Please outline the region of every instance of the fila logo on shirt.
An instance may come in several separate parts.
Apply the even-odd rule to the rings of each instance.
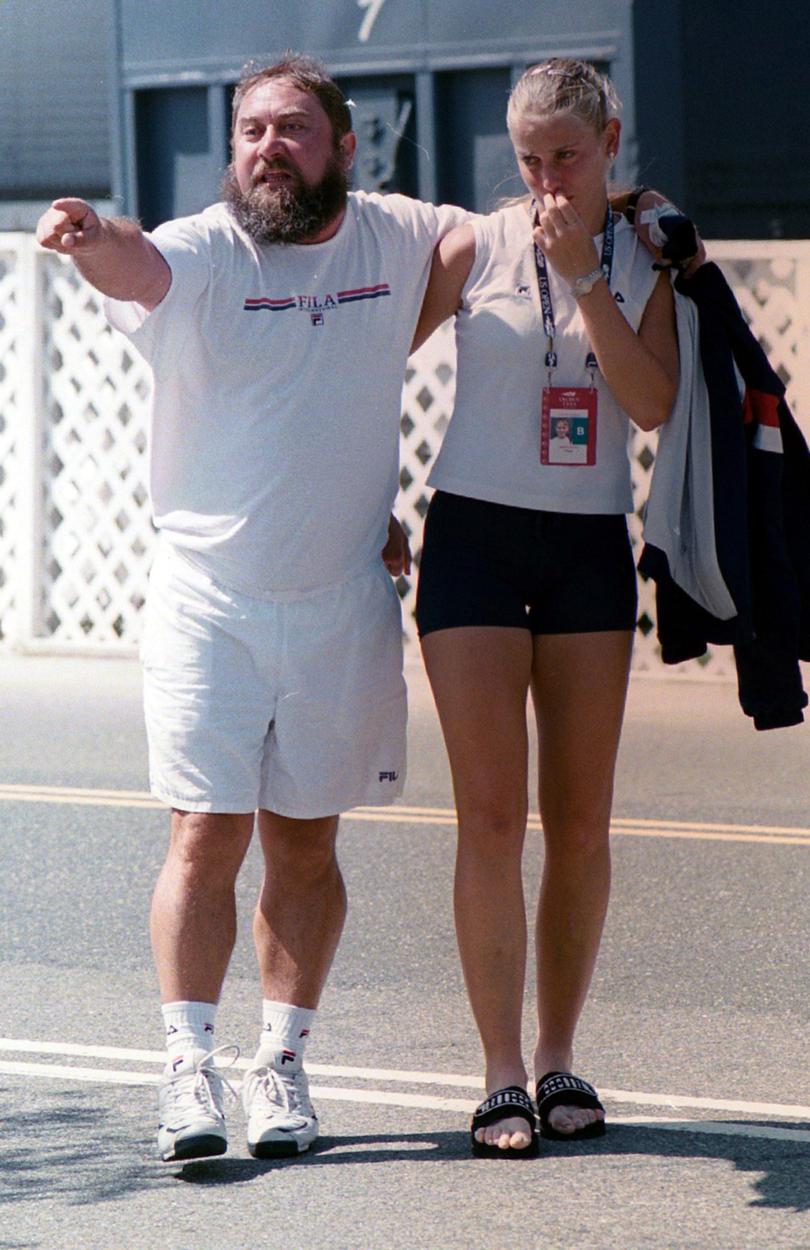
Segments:
[[[244,311],[274,313],[296,311],[308,313],[312,326],[323,326],[325,322],[325,314],[336,310],[344,305],[369,300],[374,300],[390,296],[391,290],[387,282],[339,291],[335,293],[291,295],[277,298],[268,296],[246,298],[243,307]]]

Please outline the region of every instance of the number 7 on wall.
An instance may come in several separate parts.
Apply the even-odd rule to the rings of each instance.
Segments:
[[[363,42],[368,41],[375,22],[386,0],[357,0],[358,6],[367,10],[366,14],[363,20],[358,33],[358,41]]]

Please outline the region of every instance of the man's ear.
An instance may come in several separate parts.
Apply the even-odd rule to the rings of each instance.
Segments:
[[[356,151],[357,142],[355,133],[350,131],[340,140],[340,148],[343,156],[344,166],[348,171],[352,166]]]

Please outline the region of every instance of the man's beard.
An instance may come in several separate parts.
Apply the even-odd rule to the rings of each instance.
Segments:
[[[239,187],[233,167],[229,166],[222,184],[222,194],[242,228],[258,244],[279,243],[303,243],[320,234],[345,208],[349,184],[348,175],[339,156],[333,154],[319,183],[310,186],[287,162],[272,162],[267,169],[281,168],[291,176],[289,180],[272,187],[255,177],[250,188],[245,193]]]

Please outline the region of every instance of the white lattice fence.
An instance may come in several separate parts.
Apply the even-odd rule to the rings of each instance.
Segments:
[[[131,650],[137,645],[153,535],[147,503],[145,450],[149,372],[124,339],[106,326],[98,294],[78,278],[71,264],[38,249],[29,235],[0,234],[0,633],[8,643],[30,649]],[[749,319],[787,385],[789,402],[806,429],[810,421],[810,243],[778,242],[709,244],[712,257],[721,263]],[[451,415],[455,380],[453,336],[446,326],[411,360],[403,387],[401,488],[397,508],[417,550],[428,499],[425,478]],[[635,669],[662,672],[654,636],[652,586],[642,585]],[[655,436],[637,436],[633,448],[634,491],[639,511],[646,496],[655,447]],[[730,674],[729,656],[722,648],[701,664],[683,665],[674,674]],[[407,635],[413,639],[413,583],[401,580]],[[640,536],[639,515],[630,520],[636,541]]]
[[[17,531],[20,515],[17,487],[20,469],[17,433],[20,426],[23,401],[22,389],[25,370],[23,359],[25,347],[21,331],[23,294],[21,290],[22,271],[16,248],[6,248],[0,234],[0,621],[5,629],[13,628],[18,585],[15,573],[18,566]]]
[[[149,393],[148,371],[124,339],[107,326],[98,294],[79,278],[73,266],[51,262],[44,267],[42,296],[45,310],[44,351],[48,365],[44,378],[43,481],[45,513],[41,615],[43,632],[54,640],[133,643],[138,638],[152,536],[145,478],[146,410]]]

